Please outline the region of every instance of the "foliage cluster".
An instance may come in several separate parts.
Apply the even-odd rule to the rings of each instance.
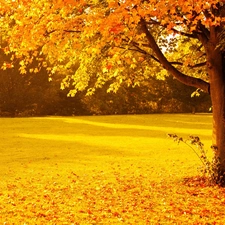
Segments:
[[[50,81],[47,71],[42,69],[34,74],[30,72],[23,74],[17,73],[20,67],[20,63],[15,63],[13,68],[3,70],[0,75],[0,80],[2,84],[0,88],[0,116],[27,116],[50,115],[64,115],[115,114],[137,114],[169,112],[207,112],[211,105],[210,98],[207,94],[201,93],[199,97],[190,97],[195,88],[186,86],[173,79],[172,76],[167,76],[163,79],[157,79],[155,75],[151,77],[139,86],[131,87],[122,84],[117,93],[107,93],[107,90],[111,84],[110,82],[106,83],[101,89],[97,89],[93,95],[87,96],[85,91],[77,93],[74,97],[68,99],[67,95],[72,88],[72,84],[63,90],[60,89],[63,73],[56,74]],[[2,54],[0,56],[1,62],[7,61],[9,57]],[[34,67],[39,62],[33,62]]]
[[[177,79],[196,87],[196,83],[202,83],[205,91],[206,83],[190,77],[200,77],[204,80],[208,81],[205,71],[206,59],[201,41],[202,32],[206,30],[211,26],[216,26],[223,22],[223,15],[219,13],[223,8],[223,4],[213,0],[205,2],[198,2],[197,7],[191,0],[184,3],[180,0],[174,1],[133,1],[129,0],[117,2],[109,0],[99,0],[59,1],[53,2],[48,0],[30,1],[23,0],[19,2],[3,1],[4,8],[1,12],[1,21],[2,39],[7,45],[3,47],[5,54],[13,54],[9,61],[3,64],[3,69],[13,67],[16,61],[20,61],[19,71],[24,75],[28,71],[37,72],[44,66],[52,78],[57,71],[64,72],[65,79],[61,87],[66,88],[72,81],[73,89],[69,91],[72,96],[76,94],[78,90],[83,90],[88,87],[87,92],[91,94],[110,80],[108,91],[117,91],[122,83],[131,86],[138,85],[151,76],[150,70],[159,70],[158,63],[164,64],[166,70],[170,71]],[[31,65],[34,60],[38,60],[38,65]],[[167,59],[163,60],[162,53],[166,55]],[[164,74],[156,74],[160,77]],[[173,56],[169,54],[175,52]],[[78,68],[75,72],[74,67]]]

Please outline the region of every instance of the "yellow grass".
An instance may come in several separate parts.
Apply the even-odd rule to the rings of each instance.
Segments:
[[[221,204],[225,204],[225,196],[223,189],[196,184],[195,180],[183,184],[187,177],[195,177],[202,163],[186,145],[178,144],[167,138],[167,133],[175,133],[184,137],[191,135],[198,135],[204,143],[206,149],[210,149],[211,141],[211,115],[205,114],[193,115],[183,114],[169,115],[162,115],[103,116],[91,117],[54,117],[32,118],[1,118],[0,169],[1,180],[0,187],[0,224],[189,224],[203,224],[216,222],[220,225],[225,217]]]

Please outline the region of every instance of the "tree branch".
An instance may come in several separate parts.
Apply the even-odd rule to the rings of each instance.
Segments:
[[[187,65],[187,67],[192,68],[196,68],[206,66],[206,63],[208,62],[203,62],[193,65]],[[173,65],[177,65],[184,66],[184,63],[180,62],[168,62]]]
[[[44,36],[48,36],[52,33],[57,32],[55,31],[60,31],[56,29],[55,29],[51,31],[47,31],[46,29]],[[81,31],[71,30],[62,30],[63,32],[74,33],[81,33]]]
[[[137,51],[146,55],[148,55],[157,62],[160,63],[160,62],[156,57],[151,54],[150,54],[144,50],[140,48],[138,43],[134,41],[131,41],[131,43],[136,49],[137,47]],[[202,63],[198,63],[194,65],[188,65],[188,67],[192,68],[196,68],[205,66],[207,62],[200,62]],[[179,65],[183,66],[185,64],[181,62],[169,62],[170,64],[175,65]],[[147,45],[144,46],[147,47]],[[131,48],[130,50],[132,50]]]
[[[174,33],[187,37],[196,39],[196,37],[197,39],[196,34],[183,32],[184,31],[180,31],[174,28],[171,28],[172,31],[174,31]],[[162,27],[166,28],[169,24],[167,23],[164,25],[163,25],[159,22],[152,19],[150,20],[155,24],[156,24]],[[152,24],[152,23],[148,22],[145,23],[148,24]]]
[[[207,44],[210,37],[210,32],[199,20],[197,27],[197,28],[200,32],[197,33],[197,36],[199,40],[200,40],[204,47],[205,45],[206,47],[206,43]]]
[[[71,30],[63,30],[64,32],[75,33],[81,33],[81,31]]]
[[[157,57],[160,62],[165,69],[178,80],[183,83],[189,86],[191,86],[202,89],[205,92],[209,93],[209,83],[201,79],[188,76],[182,73],[173,66],[166,58],[160,49],[151,33],[149,31],[147,27],[146,21],[142,18],[141,17],[140,24],[142,29],[144,33],[145,33],[149,43],[149,47],[153,50]]]
[[[140,48],[139,44],[137,42],[133,41],[131,41],[131,43],[134,48],[128,48],[128,50],[133,51],[135,51],[143,54],[145,55],[149,55],[147,56],[153,59],[153,60],[159,63],[160,63],[159,59],[158,59],[153,55],[144,50],[145,49]],[[200,62],[202,63],[198,63],[194,65],[187,65],[187,67],[192,68],[196,68],[205,66],[207,62]],[[174,62],[168,62],[172,65],[177,65],[184,66],[184,63],[180,62],[176,62],[178,61]],[[128,43],[128,41],[124,39],[123,40],[123,41]],[[120,48],[127,49],[124,47],[118,47]],[[148,47],[147,43],[146,45],[143,46]]]

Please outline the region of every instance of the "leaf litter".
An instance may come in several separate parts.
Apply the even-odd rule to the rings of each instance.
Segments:
[[[67,176],[56,174],[50,176],[44,173],[34,174],[28,177],[17,177],[1,185],[0,194],[0,223],[5,224],[166,224],[223,224],[225,220],[225,214],[224,210],[225,202],[225,192],[224,188],[209,185],[198,177],[192,177],[184,179],[173,179],[169,180],[162,177],[158,180],[151,177],[151,171],[144,168],[134,168],[124,169],[120,167],[115,167],[109,172],[98,171],[94,170],[89,174],[78,174],[74,171],[68,171]]]

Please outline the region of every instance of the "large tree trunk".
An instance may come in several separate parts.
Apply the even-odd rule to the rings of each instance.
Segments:
[[[210,93],[212,102],[213,112],[213,144],[212,146],[215,152],[214,177],[215,181],[220,184],[225,185],[225,73],[223,63],[224,63],[224,59],[223,55],[217,47],[216,49],[218,41],[216,36],[211,36],[210,40],[206,46],[207,62],[207,68],[210,80]]]
[[[210,81],[210,92],[212,102],[213,110],[213,145],[212,145],[215,152],[215,157],[214,172],[213,176],[216,182],[225,185],[225,61],[224,54],[220,51],[218,47],[219,41],[219,37],[218,37],[222,27],[218,27],[212,26],[209,30],[204,27],[201,32],[201,23],[200,25],[200,32],[196,34],[199,39],[205,48],[206,52],[207,60],[207,69]],[[157,56],[158,60],[169,73],[173,75],[176,79],[185,84],[191,86],[199,88],[206,92],[209,92],[209,83],[197,78],[191,77],[184,74],[177,70],[166,58],[162,52],[159,48],[154,38],[150,32],[144,19],[141,19],[140,24],[143,31],[145,33],[148,40],[149,46],[154,52]]]

